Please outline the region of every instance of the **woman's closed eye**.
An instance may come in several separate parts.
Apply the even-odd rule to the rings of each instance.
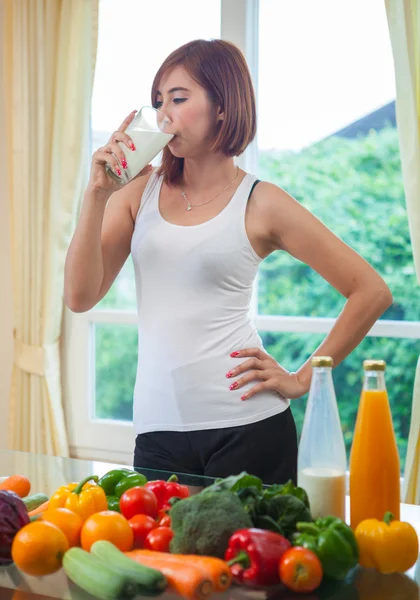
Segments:
[[[173,101],[174,103],[179,104],[187,100],[187,98],[174,98]],[[158,109],[162,107],[163,103],[162,101],[156,101],[154,104],[154,108]]]

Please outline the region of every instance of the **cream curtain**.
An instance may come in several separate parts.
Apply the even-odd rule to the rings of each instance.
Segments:
[[[3,0],[3,15],[0,33],[3,62],[2,90],[5,96],[6,135],[0,143],[6,143],[11,221],[15,351],[10,402],[9,448],[64,456],[68,455],[68,442],[62,405],[59,346],[63,303],[62,299],[64,259],[89,163],[89,131],[90,103],[97,42],[98,0]]]
[[[420,0],[385,0],[390,35],[394,59],[396,83],[396,110],[405,194],[414,261],[418,281],[420,285]],[[411,423],[406,460],[405,481],[403,500],[409,503],[420,504],[420,357],[417,366],[412,405]]]

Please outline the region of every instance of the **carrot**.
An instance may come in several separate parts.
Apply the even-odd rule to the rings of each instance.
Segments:
[[[226,562],[218,558],[208,556],[165,553],[147,550],[140,550],[140,552],[146,556],[151,556],[160,557],[173,562],[183,562],[183,564],[190,564],[201,569],[204,575],[212,581],[214,588],[216,592],[221,592],[225,590],[230,586],[232,577],[230,569]]]
[[[211,595],[214,590],[211,580],[203,575],[203,571],[199,568],[187,563],[174,560],[167,560],[165,557],[166,553],[157,552],[152,556],[144,554],[142,550],[134,550],[129,552],[125,552],[125,555],[142,565],[158,570],[165,575],[171,588],[185,598],[189,600],[205,600]]]
[[[27,477],[20,475],[14,475],[7,478],[7,479],[0,483],[0,490],[12,491],[16,493],[19,497],[23,498],[29,495],[31,486],[29,479]]]
[[[11,600],[30,600],[34,598],[34,596],[32,592],[27,592],[22,590],[16,589],[18,590],[15,590],[12,597],[11,596]],[[42,596],[37,594],[36,596],[37,600],[51,600],[53,599],[49,596],[42,595]],[[11,592],[14,590],[10,590]]]
[[[28,511],[28,516],[30,517],[34,516],[39,515],[47,510],[49,505],[49,500],[47,500],[47,501],[43,503],[35,509],[31,510],[33,511]]]

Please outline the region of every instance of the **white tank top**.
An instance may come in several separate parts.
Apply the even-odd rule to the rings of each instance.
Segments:
[[[138,363],[134,397],[134,426],[137,434],[154,431],[191,431],[244,425],[270,417],[287,409],[290,402],[273,391],[260,392],[248,400],[241,402],[241,395],[259,382],[254,381],[236,390],[230,391],[228,386],[239,378],[226,379],[226,373],[246,359],[230,358],[230,352],[244,348],[263,347],[262,341],[250,319],[249,313],[253,284],[261,259],[252,248],[245,229],[245,212],[248,198],[256,178],[249,173],[245,176],[228,205],[214,218],[196,226],[182,226],[168,223],[159,212],[159,197],[163,179],[153,172],[144,191],[132,238],[131,249],[134,264],[138,313]]]

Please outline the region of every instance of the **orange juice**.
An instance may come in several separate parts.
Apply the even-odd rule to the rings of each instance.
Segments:
[[[400,515],[400,467],[398,451],[393,427],[392,418],[384,377],[385,363],[381,361],[364,361],[365,378],[358,411],[350,459],[350,502],[351,526],[354,530],[359,522],[367,518],[375,518],[382,520],[387,511],[391,511],[397,520]],[[382,369],[375,369],[379,365]]]

